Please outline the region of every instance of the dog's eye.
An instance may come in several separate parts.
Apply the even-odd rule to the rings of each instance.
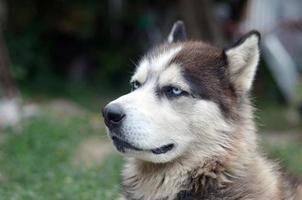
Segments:
[[[178,88],[174,87],[171,89],[173,94],[177,96],[181,94],[182,92],[182,90]]]
[[[133,91],[139,88],[141,85],[138,81],[134,81],[132,82],[131,83],[131,90]]]
[[[181,89],[177,87],[169,86],[165,87],[164,88],[164,92],[167,97],[176,97],[188,94],[186,91],[184,91]]]

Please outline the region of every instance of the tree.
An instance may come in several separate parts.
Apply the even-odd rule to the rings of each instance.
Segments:
[[[5,24],[6,18],[6,6],[5,2],[2,0],[0,2],[0,78],[1,96],[4,98],[9,98],[9,99],[17,97],[19,92],[18,91],[17,87],[12,75],[10,68],[11,64],[9,56],[2,32]]]
[[[22,115],[21,103],[18,90],[10,69],[11,65],[10,59],[4,39],[2,33],[5,22],[6,16],[6,3],[2,0],[0,2],[0,86],[1,90],[0,110],[0,127],[12,125],[17,125],[21,121]]]

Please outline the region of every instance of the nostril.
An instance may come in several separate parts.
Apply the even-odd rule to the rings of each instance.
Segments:
[[[121,106],[117,104],[110,104],[106,106],[105,106],[103,110],[102,111],[103,116],[105,120],[105,123],[110,126],[117,125],[121,123],[122,119],[126,116]]]
[[[116,123],[120,122],[125,116],[125,114],[118,112],[109,112],[107,117],[109,121]]]

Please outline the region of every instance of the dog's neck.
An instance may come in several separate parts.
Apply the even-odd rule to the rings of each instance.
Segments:
[[[188,158],[180,158],[170,163],[159,164],[151,163],[136,159],[129,159],[124,169],[123,175],[124,175],[123,185],[124,193],[127,199],[132,200],[140,199],[145,200],[169,200],[194,199],[193,197],[196,193],[201,194],[206,194],[210,191],[224,187],[231,181],[230,178],[234,178],[243,169],[245,164],[237,160],[239,157],[232,155],[225,157],[215,157],[210,159],[200,160],[198,157],[198,152],[196,152],[196,156]]]
[[[228,149],[224,155],[214,156],[210,158],[201,157],[197,148],[193,155],[189,156],[184,156],[175,160],[172,162],[161,164],[152,163],[133,158],[129,158],[125,166],[123,173],[124,178],[123,183],[124,194],[128,200],[134,200],[138,199],[147,200],[167,200],[194,199],[194,193],[205,194],[205,195],[218,188],[222,188],[229,184],[236,176],[240,176],[243,170],[253,162],[253,157],[256,150],[256,135],[254,131],[254,125],[250,119],[249,119],[236,129],[236,133],[232,133],[239,139],[235,146],[231,147],[234,149]]]

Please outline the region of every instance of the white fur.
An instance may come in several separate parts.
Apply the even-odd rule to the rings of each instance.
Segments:
[[[127,115],[126,119],[123,123],[122,132],[128,142],[142,149],[154,149],[170,143],[175,143],[177,147],[175,151],[171,151],[165,154],[156,155],[150,152],[130,152],[131,155],[146,160],[157,162],[164,162],[176,157],[182,152],[185,146],[190,140],[189,133],[186,137],[184,133],[188,128],[181,116],[177,115],[169,103],[165,101],[160,103],[158,98],[155,94],[154,87],[155,81],[151,82],[145,83],[144,87],[121,97],[113,102],[122,105]],[[182,130],[183,134],[177,134]]]
[[[167,67],[168,62],[182,49],[182,46],[179,45],[179,46],[167,50],[156,57],[151,58],[150,66],[153,70],[158,72],[162,71],[165,67]]]
[[[240,93],[242,102],[233,107],[236,120],[224,116],[218,105],[214,101],[194,98],[189,95],[171,99],[159,94],[157,90],[168,85],[173,85],[190,92],[190,87],[183,76],[182,67],[175,63],[168,64],[181,48],[179,45],[178,48],[167,50],[157,57],[143,59],[131,80],[141,82],[141,87],[136,90],[113,101],[122,107],[126,115],[121,128],[121,134],[124,140],[139,148],[146,150],[156,148],[171,143],[175,145],[173,149],[163,154],[154,154],[149,151],[139,151],[127,150],[125,153],[128,157],[123,173],[124,196],[119,200],[141,199],[148,200],[161,199],[172,200],[178,198],[178,194],[183,191],[196,192],[200,189],[205,189],[212,184],[225,189],[210,190],[211,194],[205,194],[207,199],[226,194],[222,199],[257,199],[261,200],[274,199],[294,199],[291,188],[284,187],[289,183],[282,183],[283,179],[277,171],[275,165],[265,160],[258,151],[256,143],[257,139],[255,127],[253,120],[253,110],[248,99],[248,95]],[[236,91],[245,92],[250,90],[259,58],[258,39],[257,35],[251,35],[240,44],[226,51],[229,66],[229,73],[231,80],[234,84]],[[241,106],[237,111],[236,106]]]
[[[140,82],[142,84],[147,80],[148,76],[152,76],[152,74],[158,74],[162,72],[173,57],[182,49],[182,45],[180,45],[173,48],[169,49],[161,53],[159,56],[155,57],[144,58],[140,63],[137,68],[135,73],[131,79],[131,81],[136,80]]]
[[[184,79],[181,71],[181,67],[180,66],[176,64],[172,64],[165,70],[160,74],[158,81],[158,85],[159,87],[163,87],[169,85],[177,86],[178,87],[183,90],[188,91],[190,91],[190,88],[186,81]]]
[[[190,92],[189,86],[183,77],[181,68],[178,64],[174,63],[167,67],[168,62],[181,50],[181,46],[168,50],[157,57],[153,57],[148,60],[143,60],[140,64],[132,78],[132,81],[137,80],[143,85],[138,89],[117,99],[110,103],[116,103],[122,106],[126,114],[126,117],[121,128],[123,139],[135,146],[147,151],[138,151],[128,150],[125,154],[144,160],[155,162],[166,162],[181,156],[187,153],[194,153],[197,147],[204,157],[209,157],[222,154],[224,150],[221,146],[222,141],[224,141],[224,146],[229,146],[229,142],[225,132],[230,132],[230,127],[223,117],[217,104],[211,101],[186,97],[180,97],[172,100],[165,97],[159,97],[156,93],[156,89],[171,85],[176,86],[186,91]],[[148,150],[160,147],[172,143],[176,146],[165,154],[154,154]]]
[[[174,24],[171,31],[168,36],[168,43],[173,43],[174,41],[174,34],[176,30],[177,26],[176,28],[176,24]]]
[[[259,60],[259,48],[258,44],[259,42],[259,38],[257,35],[253,34],[247,38],[244,42],[239,45],[232,48],[226,51],[227,58],[229,63],[231,80],[232,80],[236,88],[237,89],[244,92],[249,91],[252,85]]]
[[[139,83],[144,83],[147,79],[148,71],[150,67],[149,61],[147,59],[143,59],[145,60],[142,60],[136,69],[136,71],[134,75],[132,76],[131,81],[131,82],[135,80],[141,82]]]

